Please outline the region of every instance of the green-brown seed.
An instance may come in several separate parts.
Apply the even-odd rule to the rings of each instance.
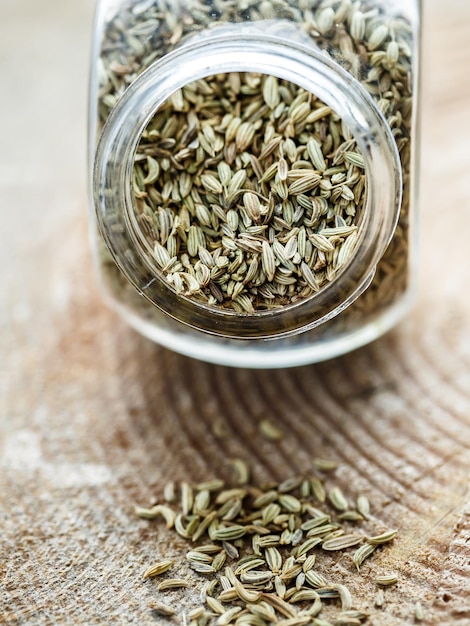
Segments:
[[[174,565],[174,560],[165,560],[160,562],[159,562],[148,568],[145,572],[143,576],[144,579],[156,576],[158,576],[167,571]]]

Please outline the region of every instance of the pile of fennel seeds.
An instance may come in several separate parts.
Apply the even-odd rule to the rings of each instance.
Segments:
[[[229,73],[201,79],[180,89],[159,109],[142,135],[135,158],[134,171],[135,208],[138,220],[153,250],[156,263],[166,282],[179,293],[211,305],[246,313],[277,308],[308,298],[336,277],[353,255],[358,238],[358,225],[365,201],[366,183],[363,159],[350,132],[335,113],[318,98],[292,83],[270,76],[251,73]]]
[[[222,480],[211,480],[192,486],[184,481],[178,486],[171,482],[165,487],[163,502],[148,508],[136,507],[136,514],[143,519],[163,519],[168,528],[189,542],[186,560],[190,567],[201,576],[201,605],[184,614],[184,623],[190,626],[304,626],[360,626],[368,619],[367,613],[356,608],[347,585],[330,582],[325,573],[325,555],[346,551],[350,554],[351,564],[357,568],[379,548],[393,540],[398,531],[381,528],[373,537],[361,530],[361,523],[370,519],[370,506],[366,496],[360,496],[351,504],[338,486],[326,489],[320,473],[334,469],[334,464],[318,459],[314,466],[322,471],[302,475],[260,487],[250,483],[249,468],[242,460],[234,460],[239,479],[235,487],[226,487]],[[177,574],[182,565],[172,558],[148,565],[143,578],[155,578],[159,595],[151,605],[154,612],[169,617],[176,616],[177,611],[164,601],[165,590],[189,588],[194,582]],[[374,580],[380,588],[376,597],[377,606],[383,603],[383,588],[398,582],[394,572],[385,572]],[[328,620],[324,616],[324,606],[333,604],[337,607],[332,619],[330,606]]]

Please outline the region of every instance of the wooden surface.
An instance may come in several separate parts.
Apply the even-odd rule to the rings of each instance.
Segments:
[[[378,517],[401,531],[393,547],[370,561],[358,577],[344,558],[333,575],[349,584],[357,604],[371,609],[370,625],[414,624],[414,602],[421,601],[425,612],[424,624],[466,626],[470,625],[470,182],[470,5],[462,0],[425,3],[420,271],[415,309],[399,328],[375,344],[333,362],[287,371],[255,372],[214,367],[171,354],[135,334],[103,305],[92,277],[86,230],[85,140],[87,68],[92,10],[92,0],[71,3],[60,0],[2,0],[0,27],[0,137],[0,280],[0,401],[0,624],[164,624],[147,607],[158,596],[153,581],[141,581],[145,566],[162,556],[182,555],[185,545],[161,527],[135,518],[132,505],[151,501],[169,478],[196,480],[231,474],[227,459],[236,455],[252,463],[255,480],[282,479],[309,468],[312,456],[332,457],[341,463],[335,479],[350,497],[366,492]],[[383,610],[373,609],[374,575],[385,568],[400,572],[399,585],[387,591]],[[286,432],[280,443],[267,442],[258,433],[258,421],[267,416]],[[197,587],[184,594],[171,592],[167,602],[192,607]],[[215,421],[230,437],[219,441],[212,432]],[[183,624],[181,614],[172,623]]]

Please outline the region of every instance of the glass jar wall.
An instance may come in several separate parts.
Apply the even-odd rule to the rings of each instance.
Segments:
[[[91,222],[96,265],[106,299],[139,331],[171,349],[197,358],[236,366],[269,367],[296,365],[330,358],[373,340],[393,326],[409,308],[413,267],[413,208],[417,189],[416,166],[419,5],[413,0],[392,3],[385,0],[287,0],[151,1],[140,2],[101,0],[97,10],[90,99]]]

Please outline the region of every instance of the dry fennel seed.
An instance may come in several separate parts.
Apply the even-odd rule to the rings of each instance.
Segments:
[[[421,604],[418,600],[415,605],[415,616],[414,616],[416,621],[422,621],[424,618],[424,612]]]
[[[384,575],[378,576],[375,580],[376,584],[383,586],[391,586],[396,584],[398,580],[398,576],[395,574],[386,574],[388,575]]]
[[[336,470],[338,467],[338,463],[328,459],[317,458],[313,459],[313,467],[323,472],[330,472]]]
[[[299,301],[310,296],[334,279],[352,256],[358,237],[358,226],[365,200],[366,184],[363,160],[350,134],[336,114],[313,95],[293,84],[274,77],[247,73],[212,76],[185,86],[162,106],[144,131],[135,156],[134,173],[135,209],[140,224],[152,248],[157,266],[168,284],[180,293],[211,305],[234,309],[241,313],[274,308]]]
[[[284,436],[284,431],[275,424],[268,419],[264,419],[259,422],[259,431],[262,436],[266,439],[274,441],[280,441]]]
[[[385,602],[385,598],[384,591],[380,588],[376,595],[374,602],[375,606],[379,608],[383,607],[383,606]]]
[[[347,586],[328,579],[326,553],[347,552],[353,547],[362,544],[351,557],[357,567],[377,549],[393,540],[397,531],[387,531],[371,537],[359,531],[358,523],[365,518],[342,521],[332,498],[331,506],[317,498],[314,491],[304,489],[314,481],[325,487],[318,476],[298,475],[278,483],[270,483],[262,487],[247,483],[250,473],[248,465],[240,459],[235,460],[244,480],[243,485],[226,488],[223,481],[209,480],[193,486],[186,482],[165,489],[176,496],[172,504],[173,530],[190,543],[185,560],[194,572],[205,579],[201,594],[201,606],[190,611],[185,618],[188,626],[222,625],[251,626],[326,624],[321,615],[325,603],[337,602],[340,608],[333,623],[346,625],[363,624],[368,615],[353,608],[354,602]],[[168,578],[158,584],[159,592],[192,586],[192,581],[182,578]],[[172,560],[166,560],[149,567],[143,578],[162,575],[172,566],[176,570],[179,566]],[[395,584],[398,578],[394,573],[376,577],[376,584],[383,586]],[[136,514],[146,519],[158,518],[164,516],[141,514],[152,509],[137,507]],[[160,613],[170,616],[173,609],[162,605]],[[334,486],[328,493],[341,493]],[[379,606],[384,602],[377,597],[375,603]]]
[[[172,608],[162,603],[152,601],[148,605],[150,609],[158,615],[166,617],[170,617],[175,615],[176,611]]]
[[[182,588],[186,588],[190,586],[190,584],[187,580],[181,579],[168,579],[158,584],[158,590],[163,591]]]
[[[147,569],[142,577],[146,578],[158,576],[166,572],[171,568],[175,561],[170,560],[166,560],[155,564]]]
[[[348,136],[329,108],[308,97],[297,101],[288,87],[273,77],[266,77],[253,87],[233,73],[225,80],[242,101],[253,100],[242,119],[237,110],[215,111],[215,116],[189,116],[188,106],[198,93],[217,104],[216,78],[200,81],[171,96],[156,128],[153,156],[151,138],[145,136],[150,154],[140,151],[136,159],[137,207],[143,229],[150,241],[155,241],[155,259],[175,290],[214,305],[231,307],[240,312],[250,312],[256,307],[278,306],[313,293],[330,279],[354,252],[358,233],[344,231],[356,222],[333,224],[339,235],[327,235],[336,205],[361,205],[364,182],[349,185],[343,180],[344,172],[356,171],[363,180],[363,159],[353,145],[345,145],[338,163],[334,162],[329,180],[327,172],[335,148]],[[297,0],[277,0],[276,7],[267,2],[219,2],[215,12],[202,0],[179,4],[170,11],[165,0],[125,4],[105,23],[98,70],[99,82],[98,110],[99,130],[128,85],[153,62],[179,45],[180,40],[207,28],[232,22],[280,19],[298,23],[314,43],[360,81],[380,109],[396,139],[404,176],[403,204],[396,233],[378,268],[371,286],[333,325],[354,326],[393,303],[406,290],[407,274],[412,105],[412,28],[402,15],[391,16],[377,0],[313,0],[299,4]],[[111,288],[151,314],[151,309],[142,299],[136,300],[127,283],[120,280],[118,271],[107,255],[103,259]],[[273,208],[265,201],[270,197],[278,198],[282,211],[272,217],[274,235],[267,238],[276,266],[272,282],[272,254],[262,245],[264,220]],[[300,180],[291,177],[298,157],[314,171]],[[260,152],[259,139],[264,115],[275,117]],[[308,226],[328,200],[327,224]],[[186,196],[190,198],[189,216],[183,211],[182,225],[175,209]],[[208,241],[217,242],[225,253],[212,267],[216,251],[207,247]],[[185,162],[202,164],[204,171],[185,172]],[[324,129],[305,140],[307,124]],[[284,228],[295,235],[273,246]],[[186,137],[178,136],[178,120],[186,120]],[[312,194],[315,201],[310,221],[304,212],[312,210]],[[320,259],[317,267],[311,267],[314,254]],[[295,233],[295,228],[307,220],[308,224]],[[257,188],[265,188],[269,193],[258,195]],[[176,151],[175,138],[180,141],[181,150]],[[177,176],[169,179],[168,172],[173,169]],[[279,119],[283,114],[286,120],[285,129]],[[218,118],[221,123],[216,128],[212,121]],[[261,170],[260,162],[272,165]],[[206,200],[218,200],[208,207]]]
[[[237,473],[237,477],[236,482],[240,485],[246,484],[249,482],[250,474],[250,469],[247,463],[241,459],[236,458],[230,460],[231,465],[232,465]]]

